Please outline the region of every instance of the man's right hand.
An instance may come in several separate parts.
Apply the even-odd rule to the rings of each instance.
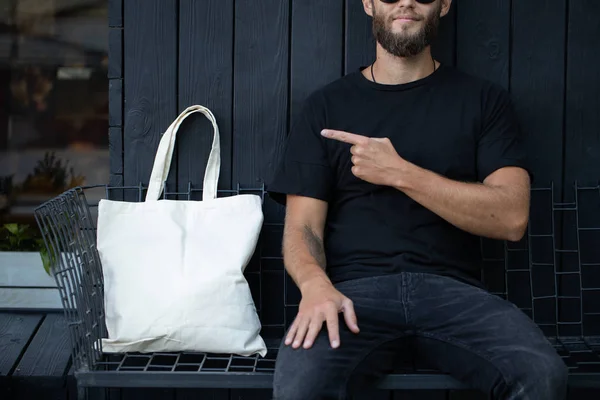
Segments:
[[[340,343],[338,316],[339,312],[343,312],[345,321],[349,329],[354,333],[359,333],[356,316],[352,301],[341,293],[329,282],[318,279],[311,282],[306,282],[301,289],[302,297],[299,307],[299,311],[285,339],[285,344],[297,349],[303,343],[304,349],[309,349],[313,344],[325,321],[326,322],[330,343],[333,349],[339,347]]]

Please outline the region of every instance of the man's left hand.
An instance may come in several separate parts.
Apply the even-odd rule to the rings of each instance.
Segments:
[[[355,176],[363,180],[376,185],[395,186],[401,175],[403,170],[407,167],[408,162],[399,156],[389,138],[373,138],[342,131],[325,129],[321,133],[324,137],[353,145],[351,149],[353,167],[352,172]]]

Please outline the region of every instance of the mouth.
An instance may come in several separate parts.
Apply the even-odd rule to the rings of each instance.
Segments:
[[[414,16],[398,16],[393,18],[394,21],[410,22],[411,21],[419,21],[419,18],[418,18]]]

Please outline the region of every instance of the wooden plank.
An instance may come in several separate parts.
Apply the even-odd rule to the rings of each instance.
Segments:
[[[189,106],[198,104],[208,107],[216,117],[220,133],[221,155],[221,166],[219,184],[219,189],[231,189],[232,122],[233,48],[233,33],[234,15],[233,0],[207,0],[200,2],[192,0],[180,0],[179,72],[179,108],[180,112]],[[213,130],[212,125],[205,116],[199,114],[188,119],[181,129],[177,139],[178,151],[178,192],[185,191],[189,181],[196,188],[201,188],[213,138]]]
[[[372,33],[372,18],[365,13],[362,1],[346,0],[346,10],[345,53],[345,74],[355,72],[359,67],[369,65],[375,61],[376,53],[376,42]]]
[[[123,27],[123,0],[108,0],[109,20],[109,26],[114,27]]]
[[[343,18],[344,0],[307,0],[299,2],[292,2],[291,62],[290,97],[290,126],[294,120],[303,102],[312,92],[326,84],[342,76],[343,72]]]
[[[510,29],[510,12],[511,2],[504,0],[491,0],[487,1],[475,0],[461,0],[457,13],[457,65],[462,71],[491,80],[508,89],[509,81],[509,59],[510,47],[509,43]]]
[[[511,79],[510,83],[511,93],[519,119],[530,161],[536,177],[536,185],[548,187],[553,180],[556,188],[560,193],[563,163],[563,131],[565,76],[564,60],[565,48],[564,36],[566,28],[565,24],[566,0],[546,0],[534,2],[513,1],[513,17]],[[532,26],[530,17],[536,14],[536,22]]]
[[[600,135],[598,134],[600,125],[600,99],[598,95],[600,91],[600,74],[596,66],[600,58],[597,39],[600,35],[600,26],[593,18],[600,10],[600,3],[588,0],[569,1],[566,63],[565,144],[565,168],[563,188],[564,192],[563,199],[566,203],[576,200],[574,186],[575,180],[580,185],[597,185],[600,177]],[[580,192],[577,199],[579,209],[577,213],[564,213],[564,248],[572,249],[580,248],[580,261],[570,257],[563,264],[565,269],[570,267],[581,268],[581,262],[596,262],[594,243],[598,243],[597,232],[592,231],[582,232],[576,228],[597,228],[597,207],[589,205],[597,203],[597,194]],[[584,314],[582,318],[583,324],[574,326],[568,330],[561,326],[561,334],[598,334],[597,318],[588,314],[590,309],[598,309],[590,304],[594,299],[592,292],[585,292],[582,297]],[[577,300],[560,299],[559,310],[566,311],[572,320],[579,320],[580,308]],[[598,279],[598,269],[583,267],[583,287]],[[565,277],[562,281],[566,285],[568,281]],[[563,291],[569,290],[563,287]]]
[[[70,358],[71,352],[70,339],[64,315],[60,314],[48,314],[43,321],[27,348],[12,376],[12,390],[16,399],[38,398],[62,400],[67,398],[68,394],[67,375],[70,365]]]
[[[122,72],[123,56],[123,30],[120,28],[111,28],[109,30],[108,53],[109,51],[108,79],[116,78],[122,78],[123,76]]]
[[[119,126],[110,128],[109,135],[110,168],[111,174],[109,184],[115,183],[113,174],[120,174],[121,187],[123,184],[123,133],[122,127],[123,123],[123,106],[124,102],[122,90],[123,83],[121,80],[120,87],[121,94],[117,98],[113,97],[115,89],[111,92],[109,87],[109,123],[118,121],[120,116],[120,121]],[[123,36],[123,0],[109,0],[108,8],[109,18],[109,26],[113,28],[109,30],[109,63],[108,78],[123,78],[123,51],[124,47]],[[122,195],[117,199],[122,201]],[[115,118],[111,115],[116,112]],[[112,104],[113,101],[117,103]]]
[[[554,183],[556,197],[553,201],[561,201],[562,189],[564,137],[563,133],[565,78],[565,44],[564,37],[566,29],[566,0],[547,0],[538,2],[534,5],[529,2],[513,2],[513,22],[510,88],[532,170],[535,176],[534,187],[549,187]],[[523,275],[509,274],[509,299],[514,301],[518,298],[525,300],[517,304],[533,304],[533,318],[539,323],[548,321],[539,316],[549,316],[550,321],[556,321],[555,301],[539,301],[532,303],[530,299],[531,285],[538,288],[537,293],[543,287],[554,294],[554,276],[541,273],[540,268],[533,268],[532,275],[533,282],[523,281]],[[544,196],[542,192],[533,192],[531,200],[530,230],[534,234],[540,234],[552,219],[556,225],[543,233],[550,233],[554,227],[558,233],[554,244],[559,248],[564,248],[562,235],[563,213],[553,213],[548,205],[550,199]],[[534,241],[530,247],[532,259],[538,259],[541,253],[538,241]],[[560,270],[564,255],[560,254],[556,259],[557,263],[556,268]],[[534,12],[536,16],[535,29],[529,17]],[[529,260],[523,260],[522,267],[529,268]],[[546,333],[552,334],[548,328],[544,328]],[[563,326],[570,330],[574,326]],[[516,279],[518,283],[510,284]]]
[[[441,20],[437,40],[432,45],[432,53],[436,60],[437,60],[443,64],[454,66],[456,63],[456,23],[457,15],[456,11],[457,7],[457,3],[455,0],[451,5],[450,11]]]
[[[233,168],[233,182],[238,183],[244,187],[255,187],[270,180],[275,169],[273,163],[281,153],[287,125],[288,111],[288,70],[289,2],[278,0],[265,0],[258,2],[247,0],[240,0],[235,2],[235,34],[236,39],[234,53],[234,109],[233,132],[234,151]]]
[[[123,81],[120,79],[109,79],[109,126],[123,126]]]
[[[109,177],[109,186],[112,187],[122,187],[124,183],[123,180],[123,175],[111,174]],[[112,190],[111,193],[111,199],[117,199],[113,196],[118,195],[118,194],[116,190]],[[121,191],[120,188],[119,191]]]
[[[237,0],[235,4],[235,24],[234,73],[233,144],[233,174],[232,183],[244,187],[256,188],[265,182],[269,182],[283,148],[284,139],[288,128],[288,50],[290,18],[289,2],[277,0],[266,0],[258,3],[250,0]],[[250,279],[251,288],[260,287],[265,279],[270,282],[269,278],[256,275],[255,286]],[[254,297],[259,308],[261,299]],[[272,292],[275,297],[284,297]],[[283,291],[281,284],[277,289]],[[283,303],[279,308],[283,311]]]
[[[109,127],[109,141],[110,163],[110,173],[112,174],[123,175],[123,131],[121,127]]]
[[[46,288],[48,289],[30,288],[2,288],[0,291],[0,310],[26,310],[30,309],[37,310],[62,310],[62,305],[58,289]]]
[[[110,187],[121,187],[124,185],[123,180],[123,175],[112,174],[110,175],[109,176],[109,183],[108,183]],[[122,190],[110,190],[110,199],[120,201],[124,200],[124,194]]]
[[[0,377],[9,375],[16,367],[17,362],[35,331],[42,320],[43,316],[38,314],[24,314],[0,313]]]
[[[600,37],[600,25],[596,19],[600,9],[600,2],[592,0],[569,1],[568,22],[567,68],[565,160],[565,188],[571,188],[574,181],[578,180],[582,184],[597,183],[600,176],[600,137],[598,133],[600,128],[600,95],[600,70],[595,67],[600,60],[600,53],[598,49],[598,37]],[[571,201],[573,195],[569,189],[568,193]]]
[[[140,182],[148,183],[158,143],[162,134],[176,117],[176,99],[177,81],[176,77],[177,51],[177,36],[178,26],[176,0],[127,0],[124,9],[124,17],[127,22],[127,29],[124,35],[124,75],[128,81],[125,87],[125,106],[124,149],[126,156],[124,162],[124,185],[136,185]]]
[[[287,130],[291,127],[299,112],[305,99],[314,91],[343,75],[344,21],[345,0],[308,0],[300,2],[292,2],[291,20],[290,67],[290,114]],[[268,200],[265,209],[265,222],[282,222],[284,214],[284,208],[277,205]],[[281,160],[275,160],[273,165],[278,165]]]
[[[61,377],[66,376],[70,366],[71,347],[70,338],[66,321],[63,314],[56,313],[46,315],[40,327],[25,352],[14,373],[13,376],[29,377],[33,376],[54,377]]]

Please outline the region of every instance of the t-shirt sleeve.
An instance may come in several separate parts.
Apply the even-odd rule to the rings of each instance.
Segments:
[[[491,85],[484,96],[482,130],[477,142],[477,179],[482,182],[488,176],[500,168],[512,166],[525,169],[533,180],[533,175],[528,164],[525,147],[516,115],[508,92],[497,85]]]
[[[266,188],[269,196],[279,203],[285,205],[287,194],[309,197],[329,202],[331,196],[333,181],[333,174],[324,140],[320,133],[325,127],[325,112],[322,105],[315,101],[315,94],[304,103],[301,111],[293,124],[284,146],[284,150],[281,157],[277,163],[275,172],[272,180],[268,182]]]

